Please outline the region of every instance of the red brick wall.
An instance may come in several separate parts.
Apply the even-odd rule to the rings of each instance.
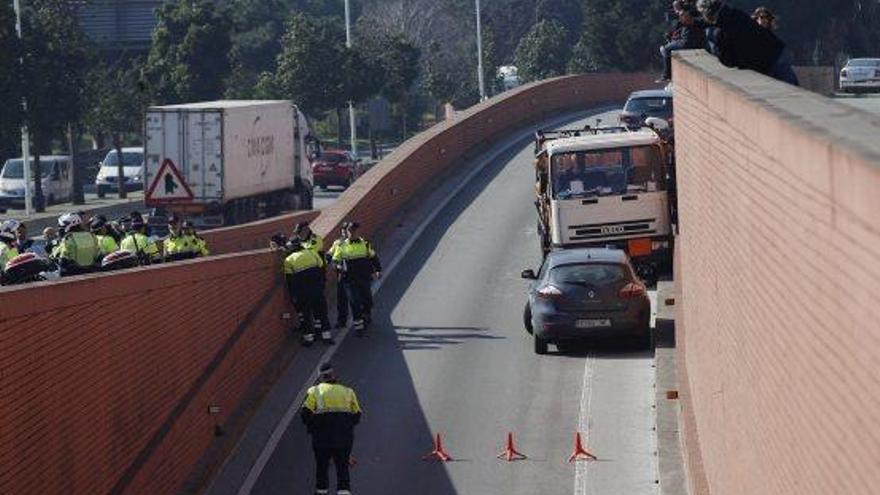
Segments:
[[[681,233],[678,243],[681,302],[678,333],[684,376],[685,428],[693,493],[718,495],[799,494],[875,494],[880,482],[880,242],[880,120],[825,98],[749,72],[726,69],[701,52],[678,52],[674,64]]]
[[[240,401],[281,351],[290,346],[280,314],[288,309],[276,254],[260,250],[104,275],[90,275],[54,283],[0,289],[0,490],[4,494],[54,493],[77,494],[127,493],[153,495],[178,492],[213,440],[214,424],[223,424],[241,406]],[[412,139],[371,170],[318,218],[315,229],[322,234],[335,231],[341,221],[356,217],[363,225],[363,233],[373,235],[426,185],[466,162],[463,155],[476,153],[498,137],[555,114],[622,100],[629,91],[649,85],[649,76],[613,74],[561,78],[519,88],[459,114],[455,121],[444,123]],[[315,213],[306,213],[205,233],[215,254],[266,246],[269,235]],[[222,406],[219,415],[208,415],[209,404]]]
[[[268,247],[270,237],[276,233],[281,233],[290,236],[294,225],[300,222],[306,221],[310,222],[316,218],[321,211],[315,210],[283,215],[242,225],[221,228],[205,231],[200,234],[207,241],[211,254],[226,254],[264,248]]]

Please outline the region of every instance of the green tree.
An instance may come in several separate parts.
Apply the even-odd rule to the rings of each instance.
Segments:
[[[0,6],[0,106],[3,110],[3,115],[0,119],[0,163],[6,157],[17,154],[19,147],[20,127],[23,116],[21,110],[22,87],[20,58],[21,54],[21,46],[15,27],[15,14],[10,2],[2,2]]]
[[[369,36],[359,40],[359,44],[363,47],[368,66],[373,67],[375,72],[382,74],[382,82],[379,92],[397,107],[397,113],[401,118],[404,137],[407,133],[407,125],[408,103],[411,96],[411,91],[420,72],[420,50],[401,33],[390,33],[376,30]]]
[[[302,13],[293,16],[288,22],[286,31],[282,39],[282,50],[278,57],[274,83],[270,84],[265,82],[261,85],[277,91],[284,97],[292,100],[308,113],[313,115],[334,109],[341,118],[341,109],[348,100],[346,70],[348,52],[344,44],[344,32],[337,22],[317,19]],[[341,140],[341,119],[340,117],[338,136]]]
[[[216,99],[224,95],[224,81],[230,71],[229,51],[231,47],[230,29],[231,23],[225,10],[219,8],[214,1],[206,0],[184,0],[179,2],[167,2],[157,11],[159,22],[153,34],[153,40],[144,71],[145,79],[155,101],[161,103],[175,103]]]
[[[525,82],[538,80],[563,75],[571,53],[570,46],[567,42],[568,33],[562,24],[554,20],[545,20],[537,23],[523,38],[518,45],[515,54],[515,62],[520,78]]]
[[[74,4],[65,0],[33,0],[24,12],[22,26],[23,32],[24,66],[23,77],[27,106],[26,120],[32,138],[34,189],[34,203],[37,211],[44,211],[45,203],[42,189],[40,156],[50,151],[51,139],[62,132],[69,123],[78,121],[83,114],[86,71],[90,60],[88,42],[77,24]]]
[[[110,135],[118,158],[122,157],[122,150],[125,134],[142,131],[142,120],[148,101],[148,96],[141,78],[141,66],[136,60],[130,67],[120,66],[112,66],[102,63],[95,65],[90,72],[88,89],[91,99],[90,109],[85,118],[86,128],[94,134],[103,134]],[[124,181],[123,162],[120,158],[117,162],[117,178],[118,196],[123,199],[127,196]]]

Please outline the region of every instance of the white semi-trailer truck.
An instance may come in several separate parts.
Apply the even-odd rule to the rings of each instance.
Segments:
[[[320,152],[320,144],[310,133],[307,118],[289,101],[234,101],[230,100],[150,107],[145,114],[145,205],[157,212],[151,223],[161,223],[162,218],[173,213],[192,221],[197,227],[206,228],[236,224],[276,215],[280,212],[312,208],[313,186],[311,159]]]

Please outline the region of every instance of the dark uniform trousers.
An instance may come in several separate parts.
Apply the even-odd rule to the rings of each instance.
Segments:
[[[350,490],[350,482],[349,461],[351,453],[351,448],[342,449],[338,448],[319,448],[315,447],[314,452],[316,464],[316,487],[329,487],[329,467],[331,460],[334,464],[337,476],[337,490]]]

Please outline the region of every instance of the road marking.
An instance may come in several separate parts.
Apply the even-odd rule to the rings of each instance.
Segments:
[[[331,360],[348,335],[351,327],[346,327],[336,337],[336,343],[327,348],[304,386],[298,393],[267,441],[258,457],[238,491],[237,495],[249,495],[253,489],[293,419],[298,413],[310,385],[317,380],[320,363]],[[506,153],[524,139],[526,139],[535,132],[530,126],[527,130],[516,134],[496,151],[481,161],[430,213],[407,240],[396,255],[383,271],[383,277],[373,285],[372,292],[376,293],[427,228],[463,189],[490,164],[500,156]],[[582,119],[585,112],[578,113],[553,120],[543,125],[547,127],[554,127],[569,121]]]
[[[577,429],[581,434],[588,450],[590,437],[589,426],[591,416],[593,368],[594,358],[593,354],[589,353],[586,358],[585,361],[582,385],[582,391],[579,406],[579,413]],[[587,488],[588,480],[588,469],[591,463],[590,461],[575,462],[574,495],[586,495],[588,492]]]

